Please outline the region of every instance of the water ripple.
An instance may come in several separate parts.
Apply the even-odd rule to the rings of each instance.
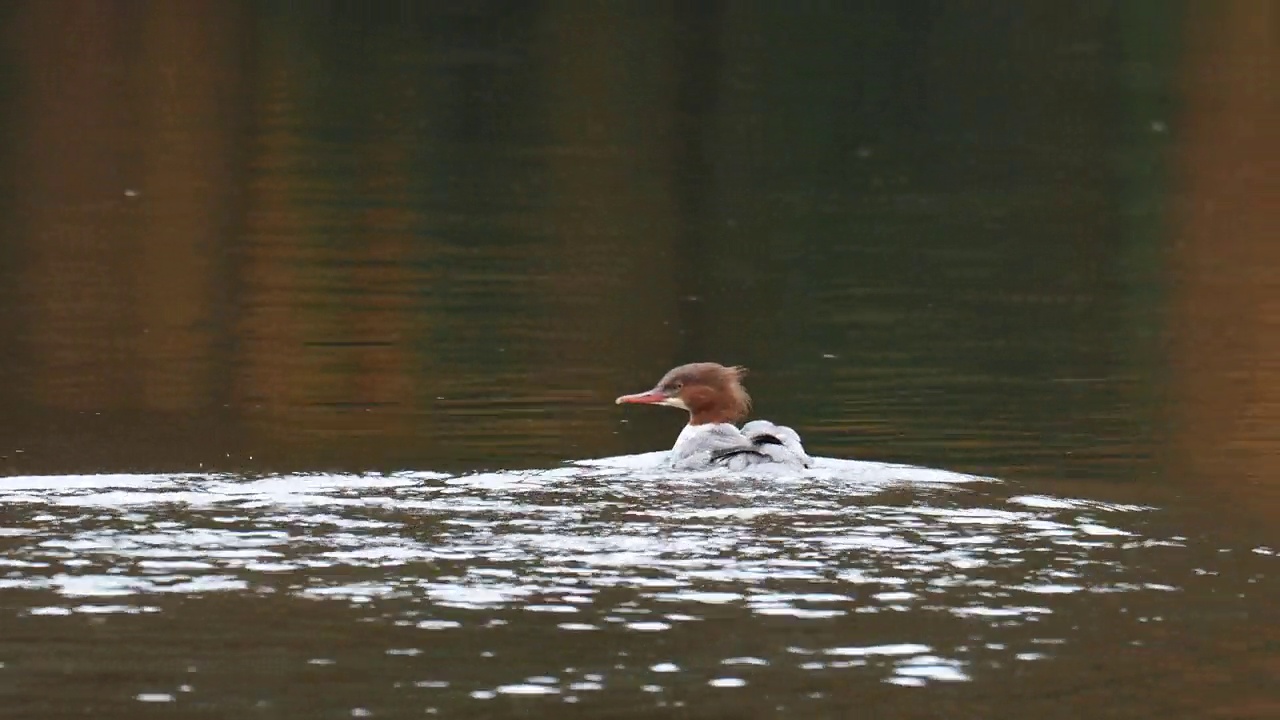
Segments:
[[[821,628],[830,645],[791,645],[782,654],[741,641],[738,653],[653,661],[622,674],[644,692],[664,693],[673,674],[726,691],[752,683],[751,674],[789,662],[804,672],[865,672],[904,686],[970,680],[974,663],[1043,660],[1055,648],[1033,640],[1063,641],[1072,632],[1051,622],[1061,602],[1083,602],[1106,593],[1172,593],[1180,588],[1146,575],[1142,555],[1185,549],[1184,537],[1152,537],[1141,524],[1148,507],[1028,494],[1001,497],[998,484],[980,478],[895,466],[825,460],[810,478],[669,477],[651,469],[642,455],[543,471],[452,476],[436,473],[376,475],[307,474],[244,478],[188,474],[19,477],[4,480],[0,501],[17,521],[0,536],[5,551],[0,589],[43,593],[25,612],[32,616],[165,613],[161,598],[272,594],[356,608],[381,621],[433,634],[540,630],[575,637],[604,632],[636,637],[687,632],[712,619],[755,616],[766,634],[800,624]],[[423,680],[478,701],[504,696],[557,696],[567,701],[603,687],[608,671],[593,673],[546,672],[465,688],[453,676]],[[913,617],[912,625],[951,623],[967,641],[943,644],[930,635],[902,636],[901,625],[869,620]],[[387,650],[388,657],[415,658],[423,649],[402,643]]]

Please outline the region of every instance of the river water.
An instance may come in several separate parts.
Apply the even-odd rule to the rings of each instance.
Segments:
[[[1060,7],[878,2],[837,7],[464,2],[445,6],[86,2],[12,2],[2,12],[0,334],[0,714],[11,717],[517,717],[1270,718],[1280,716],[1280,482],[1280,292],[1274,184],[1277,157],[1274,19],[1264,4],[1079,3]],[[757,415],[797,428],[818,464],[803,475],[686,474],[659,466],[684,421],[674,409],[614,406],[614,396],[646,389],[671,366],[696,359],[747,365]]]

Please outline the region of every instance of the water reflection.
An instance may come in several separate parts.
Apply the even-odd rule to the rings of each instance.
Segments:
[[[0,475],[0,586],[10,614],[0,614],[0,691],[12,715],[48,717],[55,698],[101,717],[135,717],[140,704],[173,704],[192,714],[354,717],[578,706],[583,717],[699,704],[725,716],[840,716],[873,705],[897,716],[936,716],[938,698],[972,700],[986,716],[1275,716],[1275,440],[1275,232],[1274,12],[1264,3],[833,3],[798,10],[782,4],[456,3],[450,4],[16,2],[2,4],[0,99]],[[559,467],[565,460],[669,447],[678,418],[619,416],[609,400],[667,367],[698,358],[750,365],[761,413],[798,428],[815,454],[907,462],[996,476],[1006,484],[867,465],[832,467],[805,480],[660,477],[624,463]]]
[[[814,451],[1026,476],[1071,472],[1116,480],[1151,458],[1152,383],[1147,357],[1160,316],[1156,266],[1128,260],[1153,255],[1159,206],[1127,204],[1114,187],[1146,189],[1161,177],[1127,178],[1111,168],[1150,165],[1170,136],[1149,129],[1169,113],[1154,101],[1164,86],[1120,79],[1129,71],[1163,80],[1174,9],[1121,13],[873,2],[804,12],[739,5],[642,6],[477,3],[416,9],[398,4],[362,13],[299,5],[116,8],[112,3],[19,2],[10,11],[16,31],[0,49],[16,70],[4,79],[11,109],[0,172],[15,192],[3,211],[14,238],[0,266],[4,410],[16,450],[9,473],[99,471],[105,468],[267,470],[521,467],[657,447],[675,433],[655,419],[622,426],[606,401],[638,379],[693,358],[739,362],[759,369],[761,410],[802,430]],[[1109,51],[1111,38],[1152,28],[1152,49]],[[1135,107],[1113,108],[1115,87]]]
[[[572,663],[557,651],[479,669],[429,662],[431,676],[402,687],[460,693],[473,701],[501,696],[553,695],[568,703],[594,692],[632,690],[659,696],[691,683],[716,688],[748,687],[780,668],[807,673],[841,672],[902,686],[970,681],[987,669],[1052,658],[1077,641],[1080,612],[1103,618],[1117,641],[1139,642],[1185,587],[1168,579],[1217,569],[1196,564],[1187,538],[1151,528],[1148,507],[1015,492],[983,479],[910,468],[825,460],[817,477],[760,482],[745,478],[636,477],[621,462],[524,473],[230,476],[189,474],[14,477],[5,480],[0,503],[24,519],[4,533],[3,589],[35,592],[24,614],[40,617],[163,614],[187,617],[188,611],[164,598],[208,599],[223,593],[341,604],[363,622],[412,630],[379,651],[400,660],[513,653],[509,637],[606,636],[608,642],[573,642]],[[720,635],[715,626],[752,618],[753,636]],[[672,635],[681,649],[663,658],[653,635]],[[335,657],[295,657],[300,664],[348,661],[341,650]],[[1258,547],[1254,556],[1272,558],[1273,549]],[[1124,595],[1120,607],[1101,598]]]

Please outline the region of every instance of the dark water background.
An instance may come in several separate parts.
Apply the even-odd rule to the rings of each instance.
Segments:
[[[1277,6],[1263,2],[451,3],[126,3],[30,0],[0,7],[0,623],[0,716],[344,717],[425,715],[496,717],[1280,717],[1280,608],[1275,576],[1280,512],[1280,159]],[[706,359],[749,366],[758,415],[795,426],[813,455],[911,464],[995,477],[1001,482],[880,483],[845,476],[764,485],[564,469],[563,462],[668,448],[683,421],[674,411],[612,405],[680,362]]]

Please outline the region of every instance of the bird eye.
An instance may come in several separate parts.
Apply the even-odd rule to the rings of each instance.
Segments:
[[[677,392],[681,390],[683,386],[683,382],[676,382],[672,387],[673,391],[677,391]]]

